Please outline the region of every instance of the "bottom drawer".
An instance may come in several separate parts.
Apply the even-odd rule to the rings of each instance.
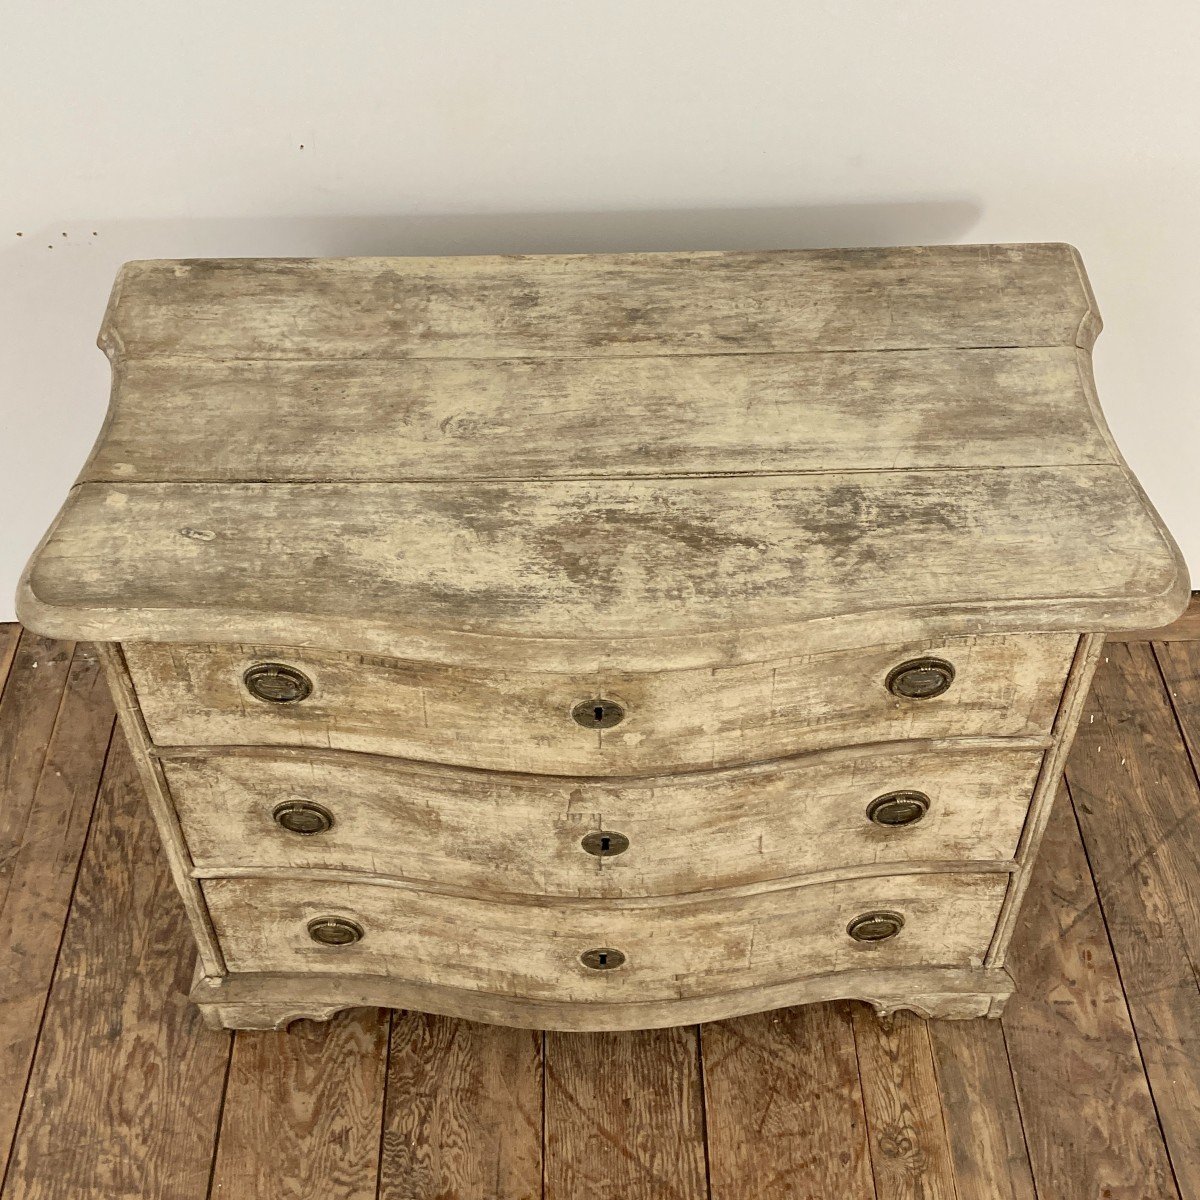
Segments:
[[[709,995],[863,967],[978,966],[987,952],[1009,875],[989,872],[898,875],[855,879],[733,897],[688,896],[646,901],[523,903],[485,901],[390,885],[244,877],[209,879],[202,884],[229,971],[389,976],[416,982],[524,998],[589,1001],[635,1001]],[[901,922],[898,932],[884,940],[856,940],[847,929],[857,919],[871,913],[892,914]],[[357,930],[362,937],[347,944],[323,944],[313,938],[352,936]],[[890,916],[859,933],[887,933]]]

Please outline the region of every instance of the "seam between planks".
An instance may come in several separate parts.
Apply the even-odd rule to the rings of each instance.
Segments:
[[[958,1173],[955,1165],[952,1139],[946,1116],[946,1112],[938,1064],[938,1057],[934,1049],[932,1035],[930,1031],[930,1019],[925,1019],[921,1021],[924,1032],[924,1043],[928,1052],[938,1100],[938,1112],[941,1122],[946,1150],[946,1158],[949,1166],[951,1183],[954,1191],[955,1200],[959,1200],[961,1194],[958,1182]]]
[[[1016,1073],[1013,1066],[1007,1031],[1002,1014],[999,1020],[1001,1038],[1010,1080],[1012,1087],[1018,1125],[1020,1129],[1027,1162],[1029,1169],[1029,1177],[1038,1200],[1043,1200],[1043,1193],[1039,1187],[1034,1167],[1034,1160],[1024,1116],[1020,1101],[1020,1090],[1017,1085]],[[1044,1200],[1055,1200],[1055,1198],[1047,1194]]]
[[[551,485],[576,482],[618,483],[662,480],[755,479],[795,478],[838,476],[973,473],[1031,471],[1090,471],[1119,472],[1119,465],[1112,461],[1088,461],[1078,462],[946,465],[891,467],[820,468],[765,471],[733,470],[592,474],[550,474],[530,476],[450,476],[358,477],[316,477],[232,478],[219,476],[206,478],[86,478],[72,485],[71,492],[88,487],[315,487],[392,486],[396,487],[445,485],[449,487],[477,485]]]
[[[695,1027],[696,1033],[696,1048],[700,1106],[701,1137],[705,1177],[705,1194],[708,1200],[713,1200],[709,1137],[708,1104],[706,1089],[703,1052],[703,1023],[697,1023]]]
[[[1200,763],[1194,753],[1192,744],[1186,733],[1158,651],[1158,643],[1150,641],[1150,650],[1159,677],[1162,683],[1175,726],[1192,770],[1198,788],[1200,788]]]
[[[547,1164],[549,1156],[547,1110],[547,1067],[548,1045],[547,1031],[540,1030],[541,1056],[541,1143],[540,1166],[540,1192],[542,1200],[546,1198]]]
[[[648,352],[634,349],[628,353],[572,354],[549,350],[539,353],[350,355],[332,357],[237,354],[142,352],[121,351],[106,355],[112,364],[143,363],[200,362],[207,364],[271,363],[340,364],[433,362],[503,362],[610,361],[658,359],[729,358],[777,356],[813,357],[824,355],[846,355],[959,352],[1009,350],[1083,350],[1074,339],[1058,341],[998,342],[986,341],[929,345],[857,346],[811,348],[724,350],[711,349]],[[100,336],[111,331],[107,323]]]
[[[387,1009],[387,1033],[384,1056],[383,1086],[381,1100],[381,1112],[376,1164],[376,1175],[375,1194],[376,1200],[380,1200],[382,1189],[382,1172],[389,1106],[390,1068],[392,1041],[394,1030],[394,1010]]]
[[[875,1137],[865,1098],[865,1092],[856,1025],[852,1013],[848,1013],[848,1021],[853,1047],[859,1086],[858,1094],[862,1114],[868,1160],[870,1169],[873,1192],[876,1200],[880,1198],[878,1173],[876,1168]],[[838,1003],[846,1004],[854,1002],[843,1001]],[[889,1018],[878,1018],[883,1021]]]
[[[1152,659],[1163,688],[1177,733],[1190,766],[1196,789],[1200,790],[1200,763],[1193,751],[1193,746],[1186,732],[1162,664],[1156,644],[1151,642],[1149,647]],[[1187,962],[1193,980],[1200,989],[1200,970],[1197,963],[1193,962],[1184,939],[1180,939],[1180,950]]]
[[[238,1032],[230,1029],[227,1041],[227,1056],[216,1116],[205,1195],[205,1200],[211,1200],[221,1138],[236,1037]]]

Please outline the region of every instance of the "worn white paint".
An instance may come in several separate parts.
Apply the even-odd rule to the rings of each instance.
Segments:
[[[107,402],[107,365],[92,345],[115,268],[129,257],[647,249],[1065,240],[1081,247],[1107,326],[1095,350],[1099,389],[1118,440],[1200,577],[1200,526],[1194,464],[1200,453],[1200,315],[1193,300],[1200,186],[1200,77],[1194,68],[1200,9],[1181,0],[971,6],[931,0],[875,5],[748,0],[736,6],[704,0],[619,0],[580,6],[530,0],[488,5],[447,0],[437,5],[217,0],[201,9],[117,0],[105,5],[6,5],[0,49],[0,380],[1,619],[9,616],[19,570],[84,458]]]

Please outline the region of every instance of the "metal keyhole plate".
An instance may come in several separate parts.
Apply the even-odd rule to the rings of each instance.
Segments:
[[[576,703],[571,710],[572,719],[582,727],[590,729],[604,729],[613,727],[624,719],[625,711],[621,704],[611,699],[594,698]]]
[[[582,964],[590,969],[602,971],[615,969],[623,965],[625,961],[625,955],[619,950],[608,947],[601,947],[586,951],[579,957]]]
[[[581,839],[581,847],[589,854],[599,857],[610,857],[624,853],[629,848],[630,842],[627,836],[618,832],[600,830],[590,832]]]

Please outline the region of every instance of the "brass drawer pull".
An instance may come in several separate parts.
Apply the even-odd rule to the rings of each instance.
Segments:
[[[286,801],[276,806],[273,811],[273,817],[276,823],[289,832],[298,835],[309,836],[325,832],[333,826],[334,821],[331,813],[321,805],[308,801]]]
[[[954,666],[943,659],[932,657],[924,657],[907,661],[894,668],[887,676],[886,685],[891,693],[902,698],[917,699],[930,699],[941,695],[949,689],[955,677]]]
[[[619,950],[607,947],[602,947],[586,951],[579,957],[582,964],[590,969],[602,971],[616,969],[623,965],[625,961],[625,955]]]
[[[904,919],[900,914],[889,911],[873,911],[862,914],[851,921],[847,927],[847,932],[854,940],[867,943],[877,943],[892,939],[899,934],[904,924]]]
[[[624,719],[625,711],[622,705],[614,700],[595,698],[579,702],[572,707],[571,714],[573,720],[582,727],[590,729],[602,729],[614,727]]]
[[[255,698],[272,703],[294,703],[306,699],[312,692],[312,681],[300,670],[285,664],[269,662],[255,664],[245,671],[243,681],[247,689]]]
[[[319,944],[337,947],[347,946],[360,941],[364,935],[362,927],[350,919],[341,917],[320,917],[309,921],[307,928],[310,938]]]
[[[873,823],[888,827],[897,827],[911,825],[921,820],[931,807],[929,797],[922,792],[910,790],[899,790],[882,795],[871,801],[866,810],[866,815]]]
[[[630,842],[628,837],[618,832],[600,830],[590,832],[581,839],[581,846],[587,853],[599,857],[606,857],[615,856],[623,853],[629,848]]]

